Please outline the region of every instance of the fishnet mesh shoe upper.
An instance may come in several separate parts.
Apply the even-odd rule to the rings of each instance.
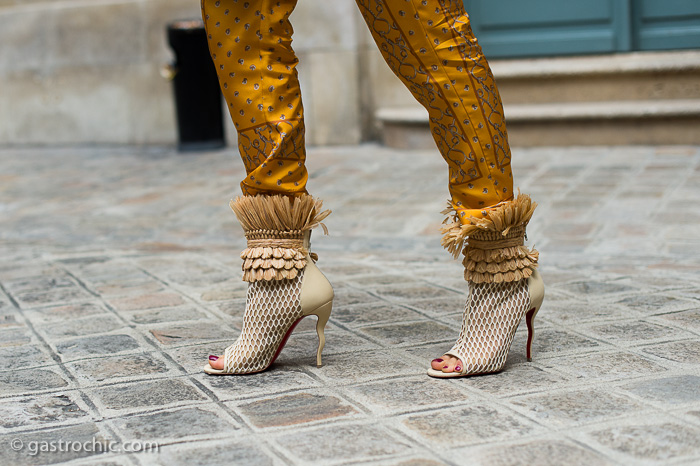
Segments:
[[[296,278],[271,281],[257,281],[249,284],[247,291],[247,299],[241,334],[235,343],[226,349],[224,355],[224,371],[228,373],[241,374],[262,371],[270,365],[277,350],[287,332],[295,322],[303,316],[300,302],[301,288],[303,277],[303,270]]]
[[[460,334],[454,346],[447,354],[459,358],[462,362],[462,375],[497,372],[505,365],[508,352],[519,323],[530,305],[530,298],[527,278],[519,281],[504,283],[471,283]]]

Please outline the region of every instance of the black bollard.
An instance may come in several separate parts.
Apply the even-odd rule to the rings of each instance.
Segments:
[[[169,69],[168,77],[172,77],[177,117],[179,141],[178,150],[183,151],[194,151],[220,148],[225,146],[222,104],[222,98],[216,71],[209,52],[204,24],[200,21],[177,21],[168,25],[167,30],[169,43],[175,53],[175,62]]]

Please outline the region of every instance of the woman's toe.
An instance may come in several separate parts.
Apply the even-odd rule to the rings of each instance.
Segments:
[[[431,365],[432,369],[437,370],[442,370],[442,369],[445,364],[445,356],[442,356],[442,357],[432,360]]]
[[[223,357],[213,356],[215,355],[210,355],[209,358],[209,363],[212,368],[220,370],[223,370],[224,366],[224,361]]]
[[[455,367],[459,364],[459,360],[456,358],[452,357],[448,357],[445,361],[442,368],[441,367],[442,372],[449,373],[453,372],[455,371]]]

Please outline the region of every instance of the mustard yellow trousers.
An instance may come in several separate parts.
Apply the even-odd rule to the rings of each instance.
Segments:
[[[511,156],[501,101],[492,73],[472,30],[461,0],[355,0],[387,64],[429,113],[430,128],[438,149],[449,167],[450,203],[459,219],[482,218],[487,210],[513,198],[513,182],[510,164]],[[248,175],[240,184],[244,194],[306,194],[307,171],[305,167],[304,115],[296,66],[298,60],[291,46],[293,29],[288,19],[298,0],[202,0],[202,13],[209,41],[210,51],[218,73],[220,84],[238,135],[238,147]]]

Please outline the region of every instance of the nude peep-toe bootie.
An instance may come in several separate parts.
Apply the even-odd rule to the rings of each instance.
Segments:
[[[460,334],[454,346],[446,354],[459,359],[462,363],[454,371],[447,373],[430,368],[427,375],[442,378],[449,378],[498,372],[503,368],[518,325],[525,315],[528,329],[528,337],[526,345],[527,360],[531,361],[531,347],[534,334],[533,321],[544,299],[544,284],[536,268],[539,254],[535,249],[528,249],[524,244],[526,227],[536,207],[527,195],[519,194],[517,198],[487,212],[486,218],[480,219],[472,218],[469,224],[463,225],[458,221],[444,228],[443,243],[452,254],[464,253],[465,278],[469,285],[469,293],[464,313]]]
[[[248,242],[247,247],[241,254],[243,261],[243,280],[248,282],[246,306],[241,333],[236,342],[224,350],[224,370],[213,369],[209,364],[204,366],[204,372],[214,375],[249,374],[266,370],[276,359],[296,325],[306,316],[316,315],[318,319],[316,328],[319,341],[316,365],[321,366],[321,355],[325,342],[324,330],[330,316],[334,293],[331,285],[315,264],[316,255],[309,252],[311,230],[319,225],[327,232],[321,221],[331,214],[329,210],[321,212],[322,202],[305,194],[292,200],[286,196],[269,196],[263,195],[239,197],[230,204],[244,230]]]

